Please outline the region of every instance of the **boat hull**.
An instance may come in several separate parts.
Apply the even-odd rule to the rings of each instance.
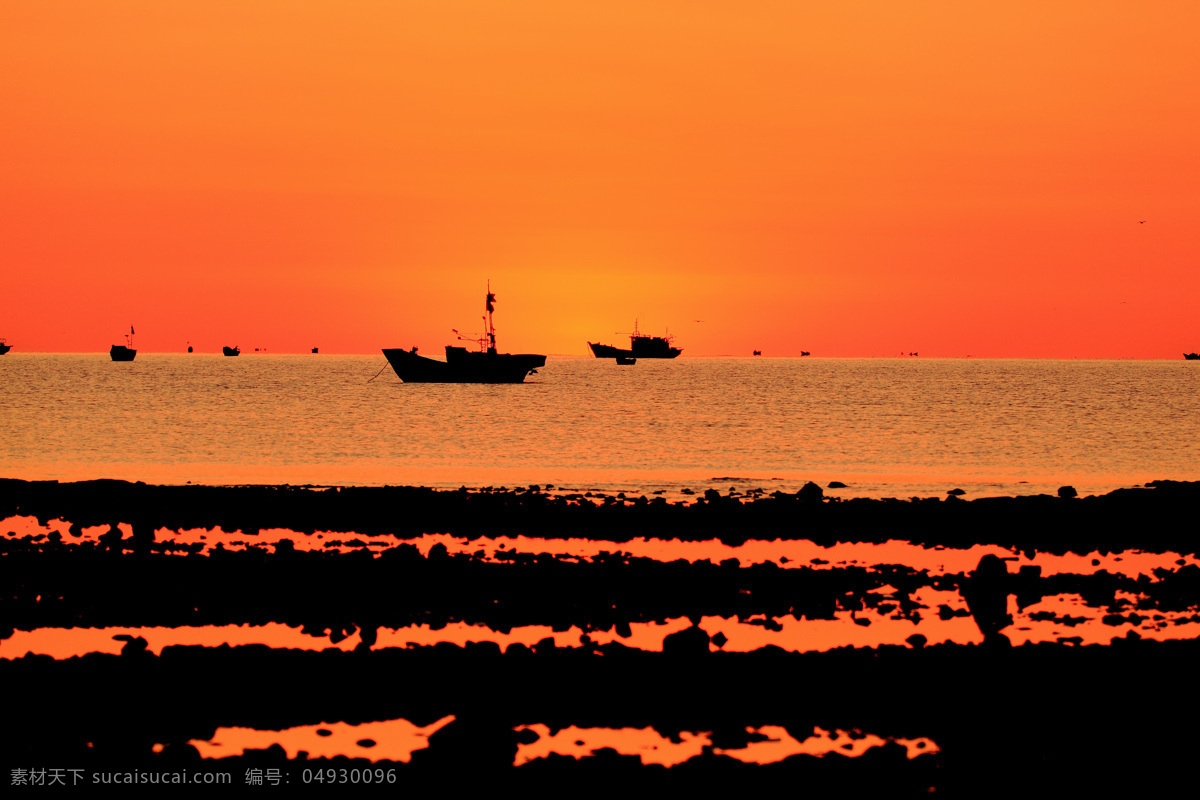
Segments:
[[[509,354],[468,352],[463,348],[446,346],[447,361],[441,361],[425,357],[404,349],[383,349],[383,353],[399,378],[407,383],[522,383],[532,371],[545,365],[546,356],[534,354]]]
[[[1185,353],[1184,356],[1185,360],[1200,360],[1200,353]]]
[[[0,343],[0,355],[6,354],[12,349],[11,345]]]
[[[232,357],[240,355],[240,348],[237,347],[231,348],[227,347],[223,347],[223,355],[228,357]]]
[[[681,353],[681,349],[664,345],[660,346],[653,343],[642,343],[635,341],[632,349],[623,349],[608,345],[588,342],[589,346],[596,358],[608,358],[625,359],[648,358],[671,359],[678,357]]]
[[[113,345],[110,350],[110,356],[112,361],[117,362],[132,362],[135,358],[137,353],[137,349],[133,349],[120,345]]]

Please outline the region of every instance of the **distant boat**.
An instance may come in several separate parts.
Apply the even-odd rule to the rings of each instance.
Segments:
[[[618,356],[614,359],[618,365],[632,365],[636,364],[636,359],[630,357]]]
[[[475,341],[459,334],[459,340],[478,342],[479,352],[468,351],[465,347],[446,345],[446,361],[440,361],[417,355],[417,349],[383,349],[383,353],[399,378],[406,383],[522,383],[528,375],[545,365],[546,356],[538,354],[501,354],[496,351],[495,331],[492,321],[495,298],[489,285],[486,300],[485,332]]]
[[[609,345],[587,342],[596,358],[634,359],[640,358],[673,359],[680,355],[683,350],[671,346],[673,339],[670,335],[655,337],[642,334],[638,331],[636,319],[634,329],[630,337],[630,349],[622,349]]]
[[[1185,353],[1183,357],[1187,360],[1200,360],[1200,353],[1192,352],[1194,353]]]
[[[223,345],[222,351],[224,356],[238,356],[240,353],[240,349],[236,346],[232,348]]]
[[[12,348],[12,346],[7,344],[5,339],[0,338],[0,355],[8,353]]]
[[[311,353],[314,354],[318,354],[318,349],[317,347],[313,347],[311,350]]]
[[[137,354],[137,350],[133,348],[133,341],[134,329],[131,324],[130,334],[125,335],[126,345],[112,345],[110,351],[111,360],[115,362],[132,362],[135,358]]]

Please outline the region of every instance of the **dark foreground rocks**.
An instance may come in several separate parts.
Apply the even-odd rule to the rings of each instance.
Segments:
[[[1024,550],[1085,552],[1132,548],[1196,552],[1200,544],[1192,524],[1200,504],[1200,484],[1157,480],[1143,488],[1121,489],[1102,496],[1080,498],[1043,495],[962,500],[956,497],[891,500],[825,498],[813,483],[794,494],[723,496],[712,490],[694,501],[673,503],[664,499],[562,496],[531,490],[446,491],[412,487],[160,486],[106,480],[63,484],[0,479],[0,518],[27,514],[42,520],[60,518],[83,526],[131,523],[137,531],[218,526],[251,534],[263,528],[287,528],[304,534],[319,530],[411,538],[430,533],[448,533],[465,537],[523,535],[551,538],[583,537],[620,543],[635,538],[717,539],[734,544],[750,539],[808,539],[821,544],[848,541],[877,542],[900,538],[923,544],[953,546],[992,543]]]
[[[887,648],[798,655],[771,651],[691,657],[625,651],[619,647],[501,654],[496,646],[450,646],[357,653],[272,650],[267,648],[167,648],[162,655],[93,655],[59,662],[35,657],[0,663],[0,677],[9,694],[2,740],[5,766],[169,765],[198,760],[188,740],[210,738],[217,727],[240,726],[275,729],[339,720],[351,722],[403,718],[423,726],[450,714],[457,718],[401,768],[407,771],[451,771],[470,763],[475,770],[507,772],[517,749],[516,725],[538,723],[560,727],[653,727],[665,735],[686,731],[710,731],[735,737],[748,726],[781,725],[801,739],[816,726],[898,737],[931,737],[942,751],[910,761],[892,750],[864,760],[796,756],[768,769],[847,779],[869,786],[885,775],[898,788],[974,794],[982,784],[1009,790],[1076,790],[1131,782],[1148,789],[1191,773],[1200,700],[1191,688],[1200,647],[1194,642],[1121,641],[1109,647],[1034,646],[1015,648],[946,645],[923,649]],[[620,758],[603,761],[560,759],[518,768],[522,775],[550,769],[583,772],[606,768],[663,773]],[[733,759],[710,757],[674,768],[681,777],[702,766],[724,770],[748,769]],[[282,759],[277,751],[220,762],[236,765]]]
[[[168,647],[155,656],[138,636],[125,636],[123,655],[0,660],[5,712],[0,730],[0,782],[28,769],[169,769],[202,763],[189,741],[209,739],[222,726],[277,730],[298,725],[406,719],[423,726],[451,714],[456,719],[398,769],[411,778],[503,780],[616,777],[681,784],[727,773],[745,787],[759,775],[785,774],[808,793],[978,795],[985,790],[1060,795],[1086,790],[1152,790],[1191,776],[1200,698],[1193,689],[1200,642],[1120,639],[1109,646],[1008,645],[1003,633],[1008,596],[1024,608],[1044,596],[1071,592],[1116,618],[1200,609],[1200,569],[1187,566],[1154,576],[1008,574],[934,575],[903,565],[825,570],[736,563],[665,563],[613,554],[582,563],[545,554],[518,554],[498,563],[437,550],[424,555],[405,540],[428,533],[594,538],[617,543],[637,537],[704,539],[808,538],[818,542],[903,540],[954,547],[990,542],[1026,552],[1197,551],[1192,525],[1200,495],[1197,485],[1168,483],[1091,498],[1045,496],[986,500],[832,501],[815,492],[746,498],[711,494],[691,504],[550,496],[536,491],[446,492],[405,488],[321,490],[303,487],[159,487],[113,482],[65,484],[0,481],[0,517],[24,514],[86,526],[131,523],[132,537],[0,537],[0,639],[43,627],[186,626],[280,622],[336,640],[358,630],[369,646],[377,628],[464,621],[502,631],[521,625],[623,631],[633,622],[711,615],[830,619],[836,612],[880,602],[875,591],[886,584],[896,590],[890,614],[938,613],[910,602],[921,586],[961,592],[989,639],[985,645],[925,645],[796,654],[769,647],[750,653],[710,652],[696,628],[672,636],[660,654],[610,644],[572,648],[442,644],[414,649],[292,650],[251,647]],[[609,751],[581,761],[557,756],[513,769],[520,725],[654,728],[665,736],[705,731],[724,743],[746,738],[745,728],[779,724],[800,740],[816,727],[935,741],[941,751],[909,760],[896,744],[858,758],[796,756],[758,767],[709,752],[667,771]],[[387,537],[384,553],[310,551],[284,546],[201,552],[178,546],[157,530],[217,526],[250,537],[265,527]],[[360,759],[295,762],[275,748],[221,761],[243,786],[246,770],[328,766],[379,766]]]

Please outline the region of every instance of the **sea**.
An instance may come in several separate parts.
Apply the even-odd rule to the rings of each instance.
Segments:
[[[618,366],[611,360],[555,355],[521,385],[404,384],[381,355],[185,354],[140,353],[132,363],[113,363],[107,353],[55,354],[12,352],[0,358],[0,478],[71,481],[105,478],[161,484],[413,485],[445,488],[538,487],[555,493],[656,494],[675,500],[703,490],[793,492],[811,480],[840,497],[932,497],[960,488],[968,497],[1053,493],[1066,484],[1087,496],[1160,479],[1200,480],[1200,363],[1177,360],[1011,360],[896,358],[875,359],[691,357]]]

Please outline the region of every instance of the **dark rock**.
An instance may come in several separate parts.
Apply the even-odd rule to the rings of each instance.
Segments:
[[[1007,612],[1007,600],[1010,588],[1010,579],[1005,561],[993,554],[988,554],[982,557],[977,568],[962,588],[962,593],[974,618],[985,638],[998,632],[1012,623],[1012,619]]]
[[[126,634],[119,634],[112,637],[115,640],[127,643],[122,647],[121,656],[140,656],[147,655],[148,641],[143,637]]]
[[[693,656],[710,653],[710,638],[708,634],[697,626],[693,626],[665,637],[663,644],[663,651],[664,655],[685,656]]]
[[[797,494],[798,501],[809,503],[820,503],[824,498],[823,491],[820,486],[809,480],[800,490]]]

